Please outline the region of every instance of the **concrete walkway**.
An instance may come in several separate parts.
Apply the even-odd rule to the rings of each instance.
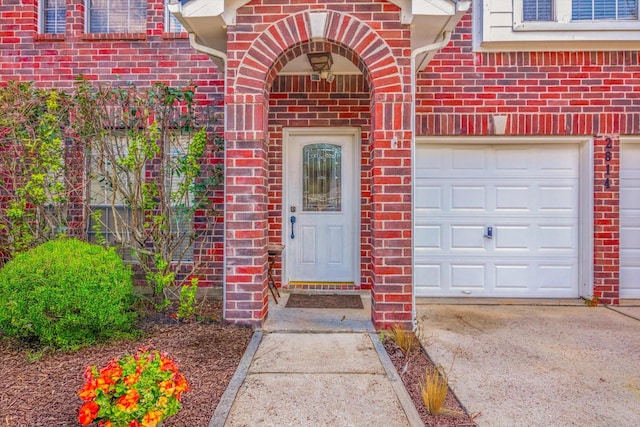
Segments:
[[[471,414],[481,414],[475,419],[479,426],[640,426],[640,311],[640,307],[586,307],[581,300],[564,302],[560,305],[525,305],[521,302],[493,305],[485,303],[465,304],[422,303],[418,300],[417,311],[425,348],[434,362],[448,368],[453,364],[450,374],[451,384],[456,395]]]
[[[368,319],[369,293],[360,293],[366,310],[321,310],[284,308],[289,293],[283,292],[278,305],[271,303],[269,320],[263,330],[256,333],[235,376],[218,406],[209,426],[385,426],[421,426],[422,422],[413,404]]]

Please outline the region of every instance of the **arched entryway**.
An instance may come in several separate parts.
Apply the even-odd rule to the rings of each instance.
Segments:
[[[241,22],[243,17],[239,13],[237,27],[229,29],[228,66],[225,125],[226,153],[226,214],[225,255],[226,269],[225,316],[227,320],[242,323],[260,324],[267,315],[267,246],[281,240],[285,229],[283,209],[283,128],[339,127],[360,129],[358,153],[360,164],[358,187],[354,194],[360,201],[356,236],[359,253],[358,285],[372,290],[372,320],[377,327],[398,323],[410,324],[412,319],[411,246],[411,140],[410,119],[411,103],[408,31],[400,23],[396,11],[388,27],[398,26],[391,40],[380,33],[390,34],[388,28],[383,31],[378,26],[349,14],[329,10],[317,12],[305,11],[274,21],[252,34]],[[326,81],[310,82],[308,76],[295,77],[278,74],[288,62],[310,52],[327,52],[349,59],[362,73],[359,78],[337,78],[328,86]],[[365,98],[367,111],[348,111],[341,116],[338,106],[344,107],[359,97]],[[306,100],[307,114],[298,113],[290,106],[291,94],[296,94],[298,101]],[[348,87],[351,83],[361,86],[361,94]]]

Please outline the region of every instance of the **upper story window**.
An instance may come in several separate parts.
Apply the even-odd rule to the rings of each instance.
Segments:
[[[522,0],[522,22],[560,22],[609,21],[619,21],[638,20],[638,0],[547,0]]]
[[[65,34],[66,12],[66,0],[40,0],[40,25],[41,33],[46,34]]]
[[[174,0],[166,0],[165,15],[166,16],[165,23],[165,32],[176,33],[185,31],[182,25],[172,13],[168,10],[168,5],[177,2]]]
[[[591,20],[638,20],[638,0],[572,0],[572,20],[576,21]]]
[[[637,50],[640,46],[640,20],[638,16],[638,8],[640,0],[492,0],[474,2],[473,17],[473,44],[476,51],[606,51]]]
[[[146,31],[146,24],[147,4],[146,0],[87,0],[88,28],[88,33],[142,33]]]

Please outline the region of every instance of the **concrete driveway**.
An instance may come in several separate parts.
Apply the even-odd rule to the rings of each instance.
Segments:
[[[426,350],[435,363],[449,369],[453,390],[470,413],[478,413],[477,422],[482,426],[640,426],[640,319],[640,307],[627,307],[614,310],[605,307],[528,305],[468,305],[426,304],[418,298],[417,313]]]

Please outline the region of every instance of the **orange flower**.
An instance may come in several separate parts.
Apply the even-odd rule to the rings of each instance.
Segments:
[[[173,381],[171,380],[166,380],[159,383],[159,389],[161,393],[167,396],[170,396],[174,394],[175,390],[175,385]]]
[[[136,388],[128,391],[125,395],[121,396],[116,403],[116,405],[119,409],[123,411],[128,412],[135,410],[137,403],[139,399],[139,394]]]
[[[137,420],[134,420],[129,423],[128,427],[141,427],[141,426]]]
[[[96,417],[98,413],[99,409],[99,405],[92,401],[84,403],[80,408],[78,418],[80,425],[89,425]]]
[[[123,381],[124,385],[129,386],[135,384],[140,378],[140,374],[138,373],[134,374],[131,374],[124,377]]]
[[[144,416],[142,420],[142,426],[145,427],[156,427],[159,422],[162,421],[162,413],[163,412],[155,410],[157,411],[151,411],[145,415]]]
[[[84,401],[88,401],[93,400],[96,396],[97,383],[94,378],[88,381],[88,382],[84,383],[82,389],[78,392],[78,396]]]
[[[101,421],[98,423],[98,427],[115,427],[113,423],[109,420],[105,421]]]

